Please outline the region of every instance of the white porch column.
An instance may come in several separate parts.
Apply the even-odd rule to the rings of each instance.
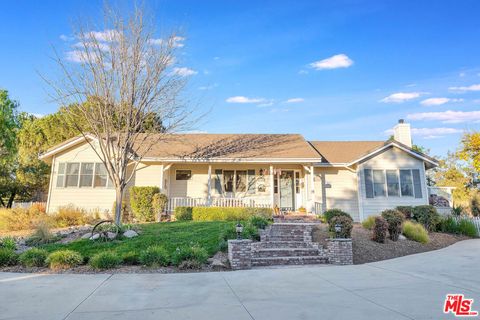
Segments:
[[[271,201],[272,209],[275,205],[274,196],[274,171],[273,165],[270,165],[270,171],[269,169],[270,175],[270,187]]]
[[[314,167],[312,166],[310,166],[310,171],[311,187],[310,191],[311,195],[311,212],[314,212],[315,208],[315,191],[314,176],[315,178],[314,171]]]
[[[209,163],[208,170],[208,181],[207,185],[208,190],[207,201],[209,207],[211,204],[211,169],[212,169],[210,164]]]
[[[160,167],[160,192],[163,193],[164,193],[164,165],[163,163]]]

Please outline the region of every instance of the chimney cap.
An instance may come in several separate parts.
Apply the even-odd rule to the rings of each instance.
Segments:
[[[406,122],[405,121],[404,119],[400,119],[399,118],[398,123],[402,124]]]

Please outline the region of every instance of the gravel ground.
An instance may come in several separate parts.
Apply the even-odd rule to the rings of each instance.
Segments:
[[[423,244],[406,239],[395,242],[388,239],[385,244],[378,243],[371,240],[371,231],[363,228],[360,224],[356,224],[352,230],[353,248],[353,258],[354,264],[360,264],[390,259],[407,255],[440,249],[459,241],[469,239],[468,237],[442,233],[433,232],[429,234],[431,241],[427,244]],[[322,224],[315,228],[313,232],[313,240],[324,245],[326,244],[325,239],[329,237],[326,224]]]

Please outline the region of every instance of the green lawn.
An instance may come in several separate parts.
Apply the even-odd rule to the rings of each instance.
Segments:
[[[92,241],[83,239],[77,240],[68,244],[52,244],[41,246],[50,252],[61,249],[70,249],[78,252],[88,258],[99,252],[110,250],[116,252],[120,255],[133,251],[139,252],[152,245],[162,245],[169,253],[173,253],[179,246],[190,246],[196,244],[206,249],[210,256],[214,254],[219,250],[220,241],[227,229],[231,229],[236,222],[228,221],[196,222],[192,221],[184,222],[156,223],[139,225],[142,231],[139,236],[131,239],[117,240],[109,242]]]

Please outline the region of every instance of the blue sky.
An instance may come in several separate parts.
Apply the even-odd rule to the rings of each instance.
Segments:
[[[180,29],[183,37],[180,62],[191,74],[186,96],[203,112],[209,110],[208,116],[194,129],[211,133],[285,133],[290,132],[301,133],[309,140],[379,140],[388,138],[386,131],[403,117],[414,127],[414,142],[430,149],[433,155],[445,155],[447,151],[455,149],[463,131],[479,130],[480,112],[480,1],[190,1],[167,1],[146,1],[146,7],[155,14],[158,31]],[[77,19],[101,20],[102,1],[11,1],[2,3],[0,38],[0,87],[9,90],[12,97],[20,102],[22,110],[37,114],[56,112],[58,106],[50,102],[45,90],[46,86],[38,73],[53,79],[56,75],[52,47],[66,57],[72,43],[62,40],[61,36],[72,37],[72,24]],[[120,1],[115,3],[124,10],[131,8],[128,1]]]

